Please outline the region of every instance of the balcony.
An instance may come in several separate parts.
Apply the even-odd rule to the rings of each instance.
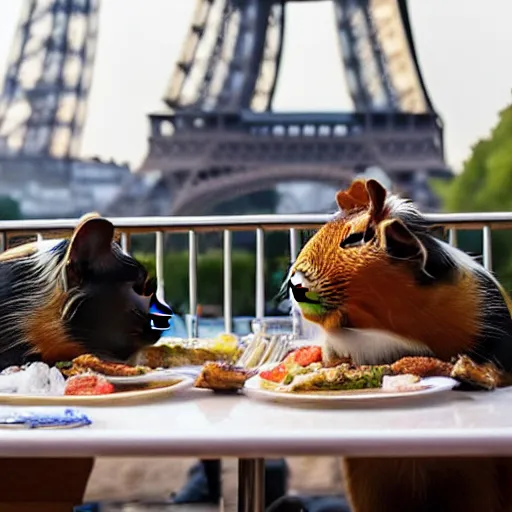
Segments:
[[[110,218],[120,236],[120,245],[129,252],[132,238],[142,234],[152,233],[155,238],[155,259],[159,293],[164,295],[164,238],[167,233],[188,233],[188,246],[189,264],[188,273],[189,291],[188,312],[197,312],[198,300],[197,258],[198,254],[197,237],[199,233],[221,232],[223,237],[223,286],[224,292],[223,315],[226,332],[230,332],[232,327],[232,233],[238,231],[253,231],[256,235],[256,266],[255,283],[256,295],[254,317],[262,319],[265,315],[265,305],[266,301],[264,256],[265,252],[265,234],[277,231],[289,233],[289,261],[294,261],[300,249],[299,238],[301,230],[314,230],[319,228],[329,219],[328,215],[321,214],[311,215],[302,215],[204,216],[200,217],[152,217]],[[512,229],[512,213],[498,213],[427,214],[426,217],[433,228],[441,228],[447,235],[449,243],[457,246],[457,233],[466,230],[481,230],[482,234],[481,254],[484,267],[492,271],[492,256],[491,243],[493,230]],[[78,221],[70,219],[63,220],[42,220],[4,221],[0,222],[0,250],[8,248],[21,237],[33,237],[37,239],[62,237],[70,234]],[[189,336],[197,335],[197,323],[192,322],[189,327]]]

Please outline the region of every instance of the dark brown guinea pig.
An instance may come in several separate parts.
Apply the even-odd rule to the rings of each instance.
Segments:
[[[146,269],[114,242],[114,227],[108,220],[96,214],[89,214],[81,218],[70,240],[45,240],[16,247],[0,254],[0,368],[36,360],[51,364],[61,360],[69,360],[81,354],[91,353],[106,359],[124,361],[145,345],[155,344],[167,326],[173,311],[156,297],[156,282],[149,278]]]
[[[355,180],[349,189],[338,192],[336,200],[341,211],[311,238],[301,251],[290,271],[289,286],[305,318],[320,325],[326,333],[325,357],[350,355],[358,364],[390,363],[409,355],[430,355],[446,360],[466,353],[477,362],[491,362],[506,372],[512,372],[512,332],[511,301],[493,275],[463,252],[437,239],[430,233],[426,220],[412,203],[391,195],[375,180]],[[511,461],[507,459],[406,458],[396,459],[345,459],[347,487],[354,512],[430,511],[457,512],[503,512],[512,510],[510,490],[512,480]]]

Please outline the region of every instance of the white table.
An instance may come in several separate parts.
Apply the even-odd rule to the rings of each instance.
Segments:
[[[73,430],[0,431],[0,457],[31,457],[161,456],[209,458],[234,457],[242,460],[240,476],[241,507],[245,510],[262,510],[263,458],[306,455],[395,456],[455,456],[512,455],[512,389],[503,389],[492,392],[469,393],[451,392],[444,397],[402,402],[388,402],[386,408],[349,405],[326,408],[279,404],[257,401],[241,396],[218,395],[202,390],[189,390],[167,400],[145,405],[114,407],[82,407],[94,422],[90,427]]]

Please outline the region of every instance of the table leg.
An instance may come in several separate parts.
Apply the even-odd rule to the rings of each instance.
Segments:
[[[0,458],[0,512],[72,512],[74,506],[81,504],[94,462],[94,458]]]
[[[264,459],[240,459],[238,473],[238,512],[263,512],[265,508],[265,466]]]

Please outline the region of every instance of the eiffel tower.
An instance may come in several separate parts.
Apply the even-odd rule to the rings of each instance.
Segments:
[[[204,213],[217,204],[240,195],[271,188],[280,182],[315,181],[342,187],[365,169],[377,167],[386,173],[395,189],[415,201],[425,210],[435,210],[438,204],[427,183],[430,177],[450,178],[452,174],[445,164],[442,120],[435,110],[419,67],[406,0],[332,0],[333,14],[348,88],[355,111],[344,113],[275,113],[271,108],[282,55],[286,0],[197,0],[196,9],[182,53],[176,65],[164,100],[170,112],[150,115],[149,152],[139,172],[146,187],[142,197],[137,186],[138,199],[128,193],[117,202],[116,214],[152,214],[192,215]]]

